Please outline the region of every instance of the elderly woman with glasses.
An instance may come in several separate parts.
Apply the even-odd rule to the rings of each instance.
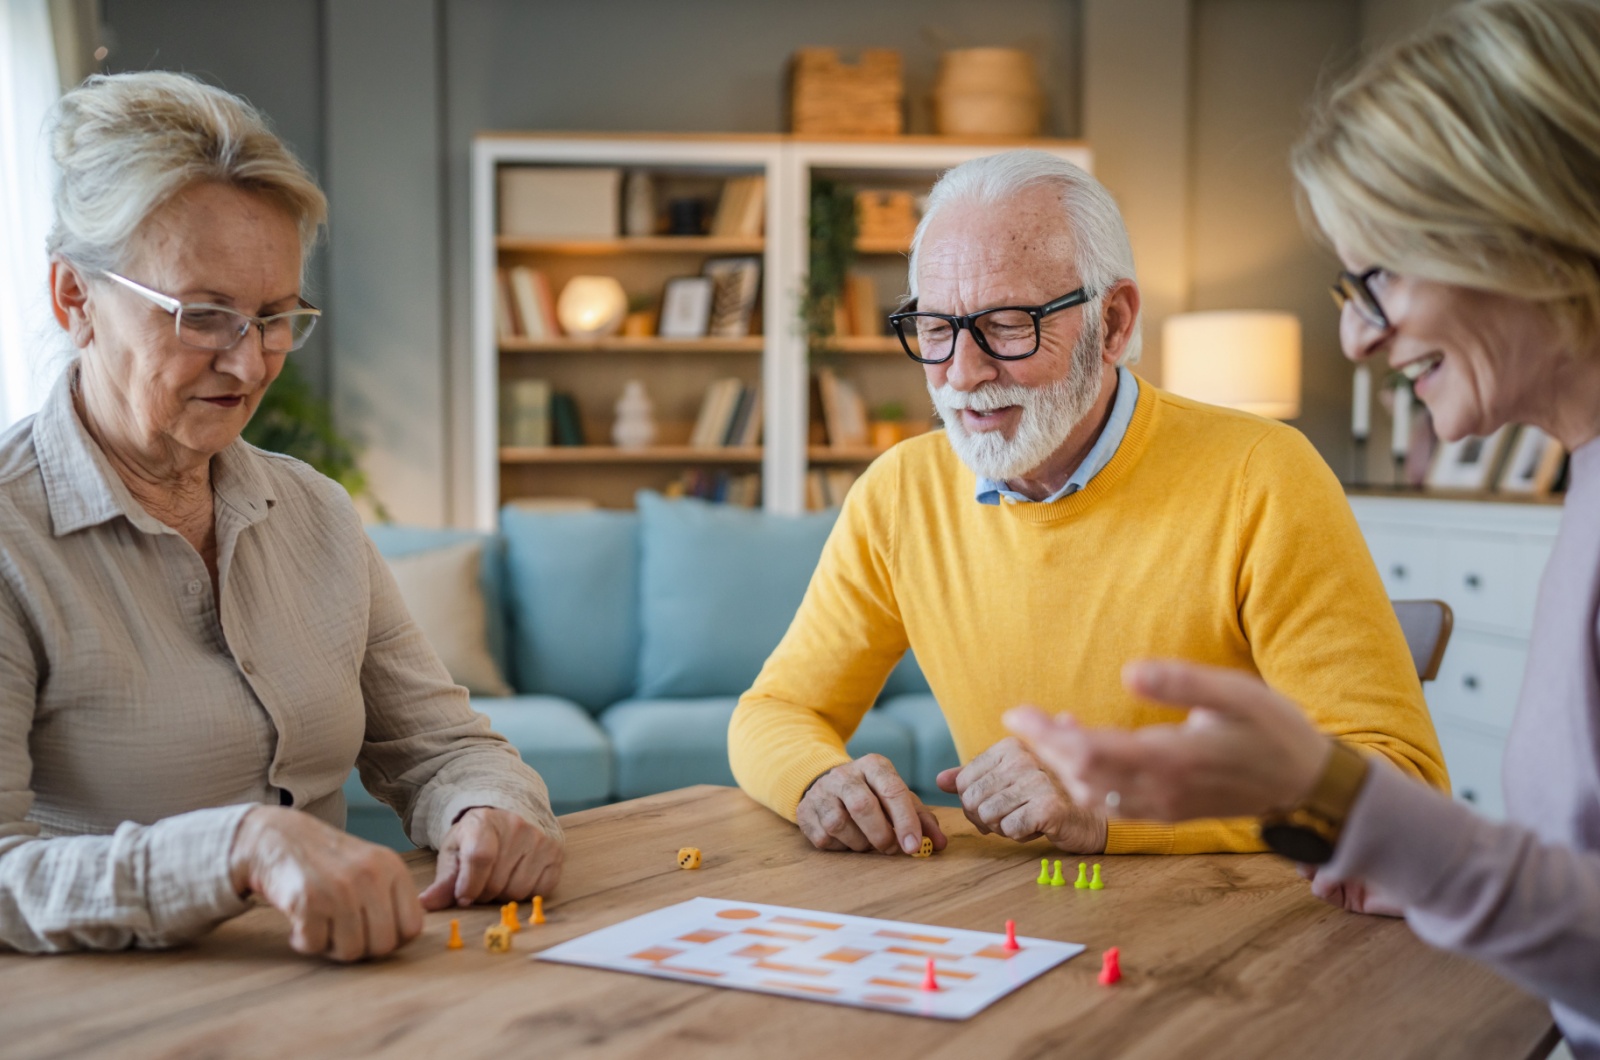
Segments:
[[[145,73],[93,78],[60,101],[51,142],[60,173],[49,251],[53,311],[77,351],[41,411],[0,437],[0,945],[29,952],[167,946],[197,936],[261,898],[287,914],[293,949],[345,961],[387,953],[420,933],[424,909],[549,893],[558,880],[564,849],[543,782],[471,708],[413,622],[342,488],[294,460],[253,449],[239,435],[287,358],[306,341],[320,315],[301,295],[301,267],[325,220],[325,197],[249,104],[185,76]],[[342,784],[354,765],[373,792],[400,812],[412,839],[440,850],[438,876],[419,896],[398,854],[344,834]]]
[[[1169,820],[1224,814],[1259,814],[1269,843],[1309,863],[1315,893],[1355,910],[1402,913],[1422,939],[1474,958],[1548,1000],[1576,1055],[1600,1058],[1600,8],[1590,0],[1485,0],[1458,7],[1427,32],[1375,60],[1329,97],[1295,152],[1294,168],[1318,223],[1345,266],[1336,286],[1343,348],[1353,360],[1378,359],[1410,379],[1444,439],[1488,435],[1507,422],[1533,424],[1559,440],[1572,455],[1562,527],[1541,584],[1526,676],[1503,767],[1509,823],[1492,823],[1313,729],[1295,705],[1249,675],[1170,661],[1132,664],[1124,675],[1130,689],[1151,699],[1193,709],[1184,724],[1123,732],[1088,728],[1029,709],[1008,718],[1081,802]]]

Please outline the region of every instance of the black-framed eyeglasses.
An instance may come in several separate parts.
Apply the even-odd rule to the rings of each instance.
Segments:
[[[302,348],[321,314],[321,310],[301,298],[296,309],[261,317],[243,313],[233,308],[210,303],[182,303],[176,298],[151,289],[113,272],[105,271],[103,275],[131,290],[173,315],[175,331],[180,342],[190,347],[217,352],[230,350],[240,342],[253,326],[260,329],[263,352],[286,353]]]
[[[1388,273],[1384,266],[1375,266],[1358,274],[1345,270],[1341,270],[1330,290],[1336,304],[1342,311],[1346,304],[1352,304],[1359,315],[1369,324],[1381,330],[1389,330],[1391,324],[1387,315],[1370,286],[1372,279]]]
[[[990,357],[1008,361],[1025,359],[1038,351],[1041,340],[1041,321],[1046,316],[1090,301],[1093,297],[1085,286],[1042,305],[993,307],[965,316],[916,311],[914,300],[903,310],[890,315],[889,320],[908,355],[922,364],[940,364],[952,359],[961,329],[969,330],[979,348]]]

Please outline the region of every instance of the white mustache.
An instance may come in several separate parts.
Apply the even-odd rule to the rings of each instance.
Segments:
[[[1028,407],[1033,396],[1029,389],[1021,386],[995,383],[985,384],[975,391],[958,391],[947,383],[936,387],[930,387],[936,402],[947,408],[985,413],[1008,407],[1019,406]]]

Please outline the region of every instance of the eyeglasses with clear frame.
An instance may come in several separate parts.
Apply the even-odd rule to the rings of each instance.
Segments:
[[[1387,332],[1391,327],[1391,322],[1370,286],[1373,279],[1389,272],[1382,266],[1375,266],[1358,274],[1342,269],[1329,291],[1341,312],[1346,304],[1352,304],[1364,321],[1376,328]]]
[[[114,272],[107,271],[102,274],[131,290],[173,315],[176,334],[180,342],[193,348],[219,352],[233,349],[254,326],[260,330],[263,352],[286,353],[300,349],[311,334],[322,311],[301,298],[296,309],[260,317],[244,313],[232,308],[211,303],[183,303],[179,299],[148,288]]]
[[[906,353],[921,364],[940,364],[952,359],[961,329],[970,331],[978,347],[987,355],[999,360],[1012,361],[1024,359],[1036,353],[1041,343],[1041,322],[1046,316],[1090,301],[1094,296],[1085,286],[1042,305],[994,307],[963,316],[917,311],[915,299],[902,310],[890,315],[889,319]]]

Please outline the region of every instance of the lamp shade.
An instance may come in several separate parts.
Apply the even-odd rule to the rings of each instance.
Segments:
[[[569,335],[581,337],[597,337],[613,335],[620,328],[627,309],[627,296],[620,283],[611,276],[575,276],[569,280],[563,288],[556,307],[557,317],[563,330]]]
[[[1165,388],[1184,397],[1277,419],[1293,419],[1299,415],[1301,399],[1301,325],[1296,315],[1265,311],[1222,311],[1181,314],[1167,318],[1163,332],[1162,380]]]

